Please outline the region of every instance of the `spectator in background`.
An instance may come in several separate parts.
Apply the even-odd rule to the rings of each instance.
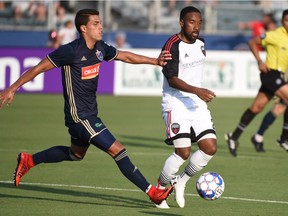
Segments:
[[[71,14],[67,14],[66,11],[66,9],[59,4],[57,5],[56,6],[56,21],[55,19],[56,24],[56,28],[58,29],[62,28],[67,20],[74,20],[74,18]]]
[[[4,1],[0,1],[0,11],[6,10],[5,9],[6,7]]]
[[[77,33],[72,20],[67,20],[64,25],[58,32],[58,36],[59,44],[61,45],[66,44],[76,39],[77,37]]]
[[[14,21],[15,23],[19,23],[23,21],[23,19],[29,20],[30,19],[33,17],[33,13],[36,7],[35,2],[31,1],[30,2],[24,1],[13,1],[11,6],[13,11],[13,15]]]
[[[176,8],[182,8],[183,6],[187,6],[192,4],[194,2],[191,0],[183,0],[185,1],[181,0],[183,1],[177,0],[169,0],[168,3],[168,13],[170,14],[174,14],[172,13],[178,9]]]
[[[131,46],[126,40],[126,34],[123,32],[119,32],[117,33],[116,33],[114,42],[111,43],[111,45],[117,48],[131,48]]]
[[[16,5],[17,6],[13,7],[13,21],[16,25],[16,23],[20,23],[22,21],[23,17],[23,11],[20,9],[22,8]]]
[[[34,19],[37,25],[38,24],[46,24],[47,20],[47,6],[42,2],[38,2],[36,5],[36,6],[34,10]]]
[[[252,37],[255,37],[263,35],[266,31],[268,31],[276,29],[277,26],[276,21],[273,14],[271,13],[266,13],[268,14],[264,14],[262,20],[258,20],[247,22],[240,22],[238,23],[238,27],[240,30],[244,30],[249,29],[252,31]],[[262,46],[258,46],[259,50],[263,50]]]
[[[49,31],[49,33],[48,38],[49,36],[47,47],[57,49],[60,45],[60,40],[58,38],[58,33],[57,29],[53,29]]]

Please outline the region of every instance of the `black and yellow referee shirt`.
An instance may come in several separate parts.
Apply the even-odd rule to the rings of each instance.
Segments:
[[[284,73],[287,69],[288,65],[288,33],[283,26],[271,31],[269,31],[261,37],[262,41],[262,45],[266,48],[267,57],[266,58],[266,65],[271,69],[277,70]]]

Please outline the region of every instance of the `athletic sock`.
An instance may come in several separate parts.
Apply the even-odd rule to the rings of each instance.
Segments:
[[[264,117],[260,126],[257,133],[258,134],[263,136],[263,135],[265,132],[269,127],[275,120],[276,118],[273,113],[272,111],[269,111]]]
[[[282,127],[281,141],[287,141],[288,139],[288,110],[287,107],[284,113],[283,128]]]
[[[205,153],[201,150],[198,150],[192,154],[190,158],[189,164],[185,167],[184,171],[180,174],[181,179],[180,177],[182,183],[186,184],[190,178],[203,169],[213,157],[214,156],[209,155]]]
[[[70,147],[64,146],[55,146],[50,148],[32,155],[33,159],[35,165],[42,163],[55,163],[63,161],[72,161],[72,160],[69,153]]]
[[[256,115],[257,114],[253,113],[250,109],[247,109],[243,114],[240,120],[240,121],[232,135],[232,139],[234,140],[238,140],[241,135],[245,129],[253,119]]]
[[[174,152],[166,159],[163,169],[160,174],[159,179],[160,184],[163,186],[164,186],[170,183],[171,180],[175,175],[178,171],[179,169],[185,161],[184,159],[183,159]]]
[[[137,168],[138,167],[134,166],[130,160],[126,151],[126,149],[124,149],[118,153],[114,158],[115,161],[123,175],[139,188],[144,192],[149,191],[149,187],[151,187],[150,185],[145,178]]]
[[[256,135],[254,137],[256,141],[260,143],[263,142],[263,136],[258,134],[254,134]]]

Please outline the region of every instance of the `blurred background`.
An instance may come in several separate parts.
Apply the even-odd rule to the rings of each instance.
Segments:
[[[179,13],[182,8],[188,5],[193,5],[200,9],[204,19],[204,23],[201,35],[205,37],[206,41],[206,49],[215,50],[246,50],[247,46],[246,42],[252,34],[252,29],[247,24],[244,28],[244,23],[256,21],[262,21],[264,14],[272,13],[278,26],[281,16],[282,10],[288,7],[288,1],[265,0],[251,1],[246,0],[238,1],[216,0],[186,0],[182,1],[174,0],[169,0],[165,1],[157,0],[116,1],[112,0],[86,1],[79,0],[61,1],[51,1],[47,0],[39,1],[11,1],[1,0],[0,5],[0,47],[56,47],[74,38],[76,34],[74,24],[69,26],[68,21],[74,21],[75,14],[79,9],[86,8],[94,8],[100,11],[104,27],[104,40],[115,45],[117,40],[122,40],[123,47],[144,48],[161,48],[163,44],[170,35],[179,32]]]
[[[182,8],[188,5],[193,5],[202,11],[203,24],[200,36],[205,38],[205,46],[208,51],[206,57],[204,86],[216,92],[218,97],[254,97],[260,85],[259,72],[255,59],[249,50],[247,42],[254,35],[263,33],[280,25],[282,11],[288,7],[288,1],[277,1],[271,0],[253,1],[195,0],[169,0],[165,1],[155,0],[114,1],[110,0],[88,1],[51,1],[47,0],[39,1],[0,1],[0,91],[12,84],[24,71],[33,66],[54,49],[75,39],[78,35],[74,25],[74,18],[77,11],[84,8],[94,8],[99,10],[104,29],[104,40],[120,49],[130,50],[140,54],[154,57],[158,56],[163,45],[170,36],[180,31],[179,20],[179,15]],[[149,65],[138,65],[124,64],[118,61],[101,63],[104,72],[99,78],[98,94],[127,95],[161,95],[163,78],[160,67]],[[22,93],[62,93],[60,68],[55,68],[56,72],[41,74],[31,81],[18,90]],[[262,52],[264,61],[266,52]]]

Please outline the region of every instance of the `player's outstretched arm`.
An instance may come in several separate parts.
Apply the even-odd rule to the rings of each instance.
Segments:
[[[126,51],[118,51],[118,54],[116,58],[114,59],[119,60],[127,63],[136,64],[147,64],[163,66],[167,64],[167,61],[172,60],[171,55],[169,51],[162,51],[158,57],[159,58],[153,58],[141,55]]]
[[[54,65],[46,58],[39,63],[35,66],[31,68],[21,75],[18,80],[14,82],[11,86],[5,89],[1,92],[0,93],[0,109],[5,103],[9,106],[12,102],[14,98],[14,95],[16,92],[21,86],[35,78],[37,75],[43,72],[51,69],[54,68]]]

